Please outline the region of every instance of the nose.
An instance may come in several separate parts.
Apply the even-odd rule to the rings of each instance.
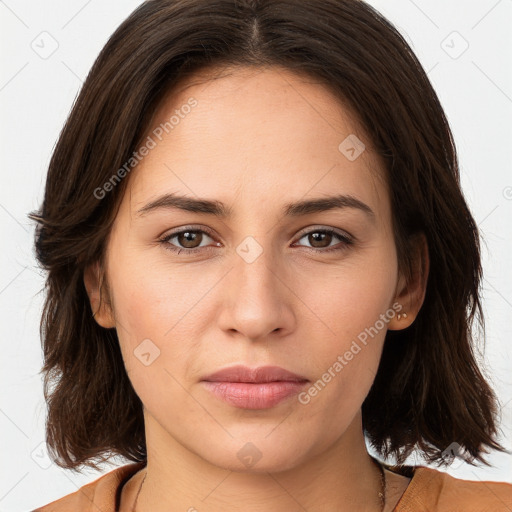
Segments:
[[[224,280],[222,307],[218,320],[220,328],[226,332],[237,333],[241,336],[251,341],[268,340],[271,334],[281,336],[293,331],[296,320],[294,303],[297,299],[291,288],[293,278],[290,267],[285,265],[284,260],[278,258],[267,244],[256,241],[253,237],[248,237],[237,247],[232,259],[233,266]]]

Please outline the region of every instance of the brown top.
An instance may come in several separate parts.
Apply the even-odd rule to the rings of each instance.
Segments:
[[[390,466],[384,465],[387,469],[411,478],[408,486],[392,512],[512,512],[512,484],[488,481],[468,481],[455,478],[443,472],[423,466]],[[113,470],[90,483],[85,485],[75,492],[61,498],[31,512],[118,512],[123,485],[136,473],[145,467],[145,463],[132,463]]]

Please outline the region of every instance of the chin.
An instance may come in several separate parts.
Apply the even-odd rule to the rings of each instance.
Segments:
[[[225,444],[221,442],[210,443],[204,452],[196,452],[201,457],[217,467],[240,473],[274,473],[289,470],[301,464],[311,451],[311,447],[304,444],[303,440],[296,439],[292,436],[280,436],[274,433],[265,438],[266,433],[257,437],[243,436],[235,437]]]

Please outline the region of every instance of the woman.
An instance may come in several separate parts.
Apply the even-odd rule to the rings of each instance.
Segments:
[[[478,231],[460,189],[457,159],[450,129],[436,95],[415,56],[399,33],[369,5],[357,0],[272,1],[194,0],[151,0],[141,5],[115,32],[95,62],[60,137],[51,161],[42,209],[30,216],[39,222],[36,244],[38,259],[48,272],[48,292],[43,318],[45,394],[49,404],[47,443],[56,462],[63,468],[91,467],[117,453],[133,462],[38,510],[152,511],[316,511],[509,510],[512,505],[512,484],[461,481],[429,467],[403,465],[415,447],[430,462],[445,465],[454,459],[484,462],[485,447],[506,451],[495,439],[498,402],[473,357],[470,326],[483,317],[478,292],[481,275]],[[385,458],[395,458],[389,466],[368,455],[365,439]]]

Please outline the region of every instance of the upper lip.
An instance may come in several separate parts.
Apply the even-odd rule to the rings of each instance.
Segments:
[[[241,365],[237,365],[222,369],[204,378],[203,381],[222,382],[257,383],[265,383],[277,381],[291,381],[300,382],[307,381],[308,379],[277,366],[264,366],[253,368]]]

